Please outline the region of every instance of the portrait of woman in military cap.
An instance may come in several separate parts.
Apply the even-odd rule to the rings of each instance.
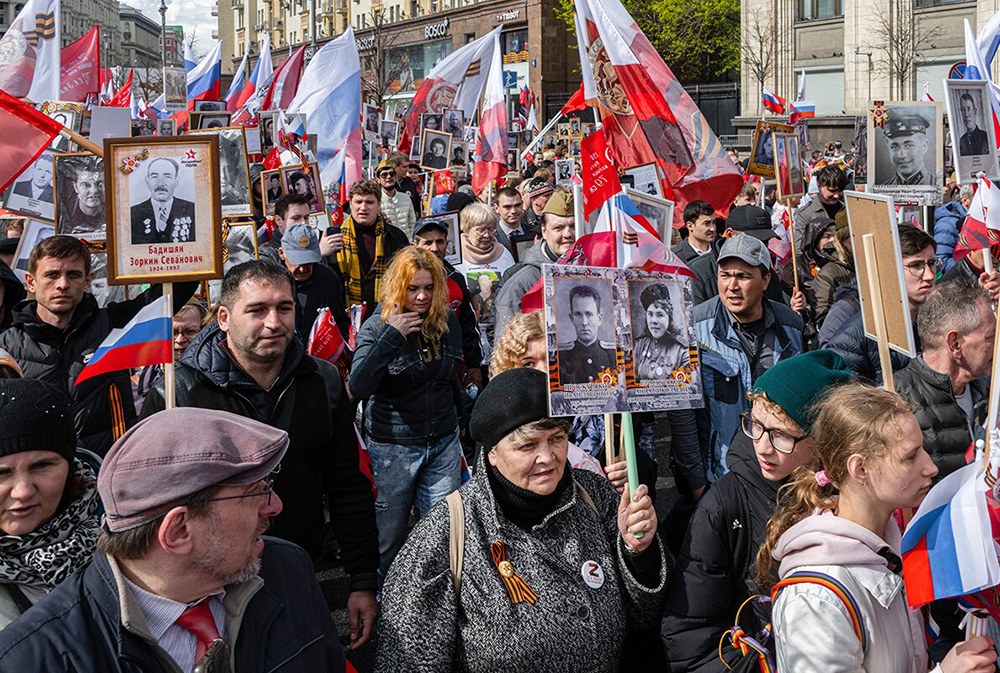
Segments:
[[[628,283],[632,310],[632,327],[634,335],[642,334],[635,341],[634,352],[635,376],[638,381],[671,379],[675,370],[686,367],[690,363],[683,312],[674,310],[680,303],[680,285],[676,289],[677,298],[672,297],[671,287],[667,283],[634,281]]]

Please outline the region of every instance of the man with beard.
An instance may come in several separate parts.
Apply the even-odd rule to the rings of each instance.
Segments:
[[[378,611],[374,594],[379,557],[378,538],[371,484],[361,473],[352,410],[339,371],[330,363],[308,356],[300,339],[295,339],[295,282],[287,269],[264,260],[252,260],[230,268],[223,280],[217,325],[207,326],[189,346],[175,372],[176,406],[223,410],[287,431],[292,446],[275,478],[276,488],[283,493],[284,513],[274,520],[274,535],[302,546],[314,558],[320,557],[324,539],[324,498],[329,510],[331,523],[341,546],[345,570],[351,577],[351,592],[346,602],[351,625],[351,648],[358,647],[371,639]],[[141,415],[144,419],[165,408],[162,380],[146,395]]]
[[[97,488],[106,513],[93,562],[58,586],[36,609],[0,634],[0,668],[9,669],[98,671],[165,670],[232,670],[259,670],[263,662],[278,663],[287,671],[344,671],[345,663],[338,636],[307,554],[293,544],[262,536],[283,505],[271,481],[290,445],[286,432],[226,412],[198,409],[171,409],[143,421],[114,444],[99,472]]]
[[[67,199],[64,212],[59,213],[60,232],[69,235],[84,235],[102,232],[105,226],[104,187],[104,171],[93,163],[89,161],[77,165],[74,183],[74,196]]]

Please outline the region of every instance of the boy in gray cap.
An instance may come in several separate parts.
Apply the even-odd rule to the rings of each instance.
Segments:
[[[294,281],[295,303],[296,307],[295,324],[296,330],[303,342],[308,342],[309,335],[319,309],[329,308],[345,340],[348,334],[349,322],[344,304],[344,291],[341,277],[337,271],[323,263],[317,230],[312,225],[299,223],[290,225],[285,229],[278,252],[281,262],[291,274]]]
[[[290,442],[285,431],[222,411],[184,408],[165,411],[140,422],[112,446],[98,475],[98,490],[106,511],[94,560],[84,571],[74,574],[15,624],[0,632],[0,670],[189,671],[200,661],[207,670],[265,671],[280,665],[283,671],[344,671],[345,663],[337,632],[316,580],[308,554],[291,543],[262,536],[270,518],[281,512],[282,502],[272,488],[270,475],[277,470]]]

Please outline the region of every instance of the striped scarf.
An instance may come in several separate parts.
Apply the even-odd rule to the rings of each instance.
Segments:
[[[362,272],[359,254],[359,244],[355,230],[355,224],[352,217],[348,217],[343,224],[341,229],[344,247],[338,254],[338,263],[345,282],[346,303],[348,307],[355,304],[361,304],[364,300],[362,296]],[[370,271],[375,274],[375,297],[377,302],[380,286],[380,281],[388,266],[384,253],[386,233],[384,216],[380,213],[374,225],[375,229],[376,245],[375,258]]]

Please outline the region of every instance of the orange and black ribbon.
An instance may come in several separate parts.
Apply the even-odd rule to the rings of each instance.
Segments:
[[[539,597],[514,570],[512,565],[508,559],[507,551],[503,542],[498,540],[491,543],[490,548],[492,559],[509,594],[511,601],[515,604],[526,602],[533,605]]]

